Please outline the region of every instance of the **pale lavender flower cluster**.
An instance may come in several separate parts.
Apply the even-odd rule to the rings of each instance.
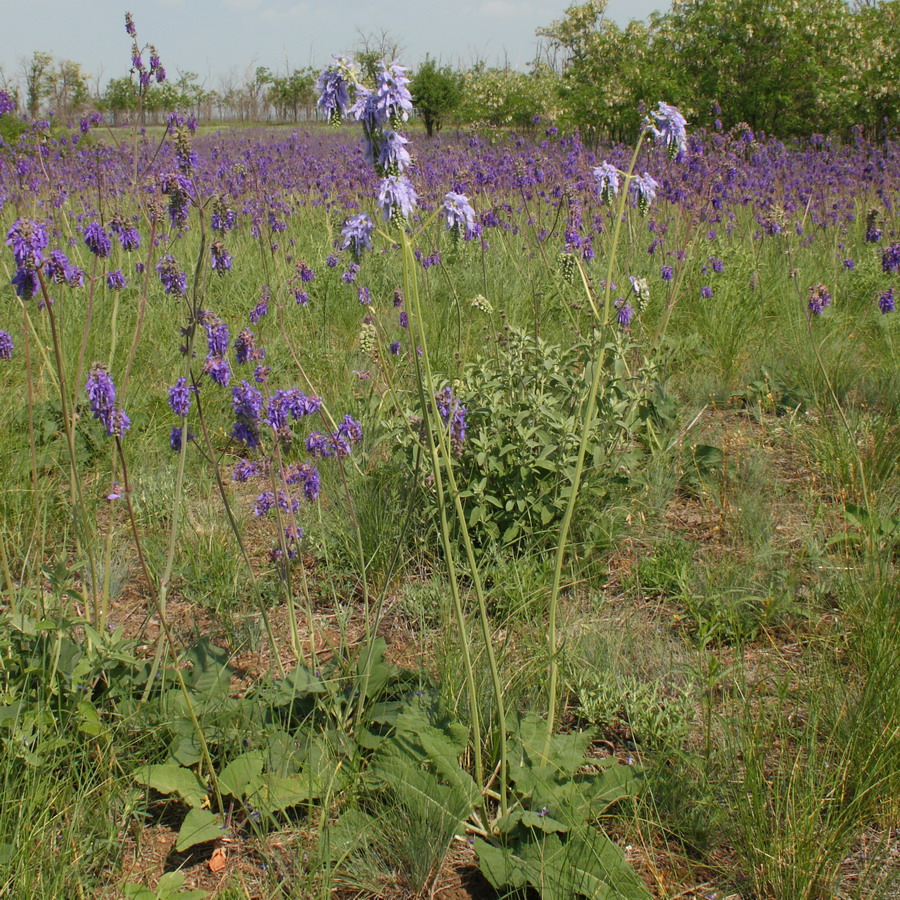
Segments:
[[[476,214],[467,197],[463,194],[451,191],[446,194],[442,208],[441,215],[445,222],[447,229],[457,236],[462,236],[469,240],[476,232]]]
[[[408,119],[413,107],[406,68],[395,61],[388,63],[382,60],[376,73],[376,83],[374,91],[359,83],[350,63],[346,59],[336,57],[336,62],[321,73],[318,83],[319,94],[318,107],[333,121],[338,121],[347,110],[362,125],[366,144],[366,159],[383,179],[378,196],[378,205],[386,221],[407,219],[418,203],[418,197],[405,172],[412,162],[407,146],[409,142],[398,130]],[[343,249],[353,248],[356,253],[369,248],[371,242],[354,232],[355,227],[348,220],[342,233],[344,238]],[[354,100],[350,107],[350,87],[354,90]]]
[[[335,63],[329,66],[320,73],[317,83],[317,90],[319,94],[317,105],[327,119],[337,125],[350,106],[350,88],[355,82],[350,63],[345,57],[334,57]]]
[[[611,203],[613,197],[618,195],[619,189],[619,171],[615,166],[607,161],[604,161],[601,165],[593,168],[592,171],[597,184],[597,188],[602,202],[607,204]]]
[[[648,120],[646,126],[659,143],[664,143],[671,158],[675,158],[687,149],[686,121],[681,112],[675,107],[660,101],[657,110],[651,114],[654,121]]]
[[[340,249],[351,251],[358,260],[364,250],[372,248],[372,234],[374,230],[374,224],[367,214],[363,213],[350,217],[344,224],[341,233],[343,240]]]
[[[646,171],[642,176],[636,175],[632,177],[629,187],[635,197],[639,209],[642,215],[646,215],[651,203],[656,197],[656,192],[659,187],[659,183],[651,176]]]

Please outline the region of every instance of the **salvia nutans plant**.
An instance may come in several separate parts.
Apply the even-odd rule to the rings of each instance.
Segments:
[[[573,607],[598,558],[616,546],[615,516],[667,468],[692,503],[712,484],[736,492],[725,449],[691,441],[708,401],[689,425],[677,415],[675,372],[711,373],[748,407],[790,423],[819,400],[830,421],[827,481],[839,493],[848,525],[834,543],[872,577],[866,608],[882,638],[847,633],[844,653],[875,660],[856,700],[877,731],[868,747],[826,703],[790,714],[816,720],[843,752],[828,757],[795,729],[781,736],[798,753],[847,774],[827,806],[810,806],[807,839],[783,867],[751,840],[729,877],[704,864],[695,883],[748,885],[754,896],[832,896],[862,831],[892,816],[872,799],[897,786],[896,714],[877,698],[896,688],[889,597],[900,534],[896,497],[897,425],[862,432],[853,390],[890,409],[876,385],[897,389],[895,285],[900,273],[900,147],[890,140],[782,142],[747,128],[692,132],[680,109],[660,101],[629,146],[590,147],[549,123],[524,135],[486,132],[417,140],[408,69],[388,59],[368,71],[339,56],[318,77],[318,109],[332,127],[315,131],[203,133],[192,118],[173,112],[162,130],[112,129],[94,112],[70,128],[34,120],[0,148],[0,205],[5,213],[7,300],[0,313],[0,372],[6,397],[1,521],[4,789],[25,794],[20,818],[7,808],[0,833],[0,891],[13,896],[70,896],[201,897],[174,864],[153,887],[120,875],[124,843],[167,811],[175,818],[175,854],[257,847],[259,888],[221,896],[415,896],[434,892],[450,851],[466,854],[498,896],[625,898],[665,896],[661,871],[635,865],[622,834],[664,802],[659,771],[676,771],[688,752],[680,729],[701,708],[707,807],[734,802],[735,771],[714,781],[714,701],[738,681],[706,654],[696,703],[572,676]],[[772,635],[764,604],[748,619],[697,602],[692,553],[673,549],[662,565],[636,560],[647,590],[683,598],[701,651]],[[442,618],[443,656],[400,666],[387,642],[401,596],[432,590],[419,624]],[[167,71],[127,13],[131,73],[140,103]],[[746,809],[772,810],[779,777],[744,749]],[[529,565],[539,567],[521,634],[498,605]],[[72,811],[41,789],[65,777],[66,756],[101,801],[82,798]],[[592,727],[627,721],[632,748],[623,757]],[[211,624],[218,614],[245,634],[240,662]],[[683,824],[669,833],[696,857],[705,842]],[[747,382],[752,354],[783,363],[781,381],[762,368]],[[263,849],[287,833],[291,862]],[[0,91],[0,116],[18,120],[15,99]],[[745,814],[745,834],[765,834],[768,820]],[[777,842],[796,810],[785,806],[770,839]],[[526,665],[513,644],[532,638]],[[841,358],[837,340],[856,341]]]

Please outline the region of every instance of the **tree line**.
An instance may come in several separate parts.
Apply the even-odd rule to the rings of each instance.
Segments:
[[[429,135],[447,124],[526,128],[564,127],[579,130],[586,140],[617,139],[633,134],[644,109],[663,99],[680,107],[694,125],[725,129],[744,122],[754,130],[783,135],[842,132],[861,125],[871,133],[897,127],[900,109],[900,0],[674,0],[671,10],[620,26],[606,15],[607,0],[592,0],[570,6],[560,19],[539,30],[535,58],[525,71],[480,62],[463,69],[426,57],[413,74],[412,91],[419,115]],[[222,75],[213,90],[190,71],[141,91],[133,75],[110,79],[103,87],[93,85],[79,63],[38,52],[22,61],[16,76],[0,79],[0,86],[17,101],[17,111],[32,118],[51,112],[65,120],[92,109],[105,113],[111,123],[163,121],[169,112],[191,113],[203,122],[308,122],[316,119],[316,68],[306,67],[279,72],[260,65]],[[365,77],[383,57],[410,56],[385,32],[378,39],[364,38],[354,55]]]

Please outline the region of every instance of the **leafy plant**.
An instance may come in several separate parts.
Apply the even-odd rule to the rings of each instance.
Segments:
[[[454,388],[460,405],[466,409],[467,435],[455,448],[461,500],[470,534],[477,545],[522,548],[528,541],[549,547],[555,540],[566,507],[582,429],[580,402],[582,387],[600,350],[587,342],[565,348],[512,328],[506,340],[491,354],[482,356],[466,368]],[[593,512],[606,502],[613,482],[627,484],[647,452],[641,441],[648,436],[647,423],[653,411],[649,380],[628,376],[621,347],[612,347],[596,414],[590,428],[589,464],[579,496],[579,510]],[[428,513],[434,510],[434,500],[429,500]]]
[[[613,804],[636,791],[637,781],[635,770],[612,759],[601,760],[585,755],[591,738],[588,732],[553,735],[548,742],[544,720],[535,715],[522,716],[511,736],[512,758],[510,773],[515,799],[507,815],[493,822],[492,833],[474,839],[481,871],[496,889],[522,889],[530,885],[548,900],[578,897],[641,900],[649,895],[619,847],[593,823]]]

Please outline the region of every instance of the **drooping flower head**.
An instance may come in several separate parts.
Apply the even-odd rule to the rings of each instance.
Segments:
[[[476,215],[474,210],[465,195],[450,191],[445,196],[441,214],[445,222],[447,229],[467,237],[471,235],[475,229],[476,223]]]
[[[605,160],[601,165],[593,168],[592,171],[595,178],[602,202],[609,204],[614,196],[618,195],[619,187],[619,173],[617,168],[612,164]]]
[[[367,214],[362,213],[351,217],[346,221],[341,231],[343,241],[340,248],[344,250],[350,249],[357,258],[361,256],[364,249],[372,249],[372,234],[374,230],[374,224]]]
[[[412,184],[406,176],[395,176],[391,175],[384,178],[381,184],[377,202],[385,221],[390,221],[395,218],[406,220],[417,206],[418,198]]]
[[[378,111],[379,125],[383,128],[391,127],[396,129],[402,122],[406,122],[413,107],[412,97],[408,88],[410,80],[407,76],[408,69],[395,60],[389,64],[382,62],[376,75],[376,106]]]
[[[675,107],[660,101],[657,110],[651,114],[656,123],[647,120],[647,127],[659,143],[665,143],[670,157],[674,159],[679,153],[684,151],[687,145],[686,130],[686,120],[679,110]]]
[[[648,173],[644,172],[643,176],[636,175],[632,177],[630,184],[630,188],[636,197],[639,209],[642,215],[646,215],[650,205],[656,196],[656,191],[660,185]]]
[[[338,123],[350,105],[349,87],[355,80],[352,74],[352,63],[344,57],[334,57],[335,63],[327,67],[320,73],[317,83],[317,90],[319,94],[317,105],[327,119],[333,123]]]

